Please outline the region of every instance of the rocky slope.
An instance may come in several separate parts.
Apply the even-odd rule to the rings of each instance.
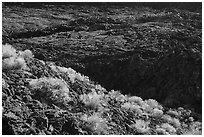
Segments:
[[[137,96],[130,96],[124,95],[119,92],[113,90],[109,91],[92,81],[91,82],[87,76],[84,76],[70,68],[60,67],[52,63],[39,60],[33,57],[28,50],[19,52],[14,50],[9,45],[4,45],[3,49],[3,60],[2,89],[3,87],[2,98],[3,111],[2,118],[2,130],[3,134],[28,135],[61,135],[68,134],[75,135],[106,134],[104,135],[112,134],[116,135],[143,134],[163,135],[174,134],[202,134],[201,115],[182,107],[174,109],[163,106],[155,100],[151,99],[144,100]],[[4,52],[9,48],[11,52]]]
[[[184,107],[182,114],[192,118],[196,121],[201,121],[200,115],[202,108],[202,87],[201,83],[202,79],[202,15],[197,11],[190,11],[171,8],[161,9],[160,10],[147,7],[127,6],[115,6],[111,5],[107,6],[81,5],[68,5],[40,4],[36,6],[20,5],[14,4],[12,5],[4,4],[2,21],[3,25],[2,33],[3,43],[9,43],[19,50],[30,49],[36,57],[29,60],[25,59],[29,70],[18,71],[5,69],[2,77],[7,86],[3,88],[3,122],[7,125],[3,127],[3,134],[118,134],[161,134],[180,134],[196,132],[199,126],[199,122],[195,124],[191,122],[190,123],[192,129],[188,129],[183,126],[176,127],[172,122],[166,122],[174,126],[175,130],[170,127],[173,131],[164,130],[156,132],[156,129],[162,127],[169,127],[169,125],[162,125],[165,121],[160,117],[155,121],[158,123],[151,125],[154,118],[152,115],[154,107],[146,112],[145,107],[140,105],[141,112],[136,106],[133,110],[126,95],[122,102],[115,101],[118,96],[127,94],[130,96],[141,96],[144,100],[155,99],[162,104],[162,114],[167,112],[171,108],[177,110],[178,107]],[[58,84],[63,87],[60,91],[65,91],[69,89],[71,96],[69,101],[63,100],[63,96],[57,95],[58,99],[53,99],[52,94],[42,93],[48,100],[41,99],[41,95],[30,93],[40,89],[31,86],[28,79],[41,79],[38,81],[52,81],[50,85],[53,89],[53,83],[58,82],[55,78],[65,81],[66,84]],[[107,109],[99,112],[92,108],[87,108],[83,109],[84,102],[79,99],[81,94],[88,94],[88,99],[94,96],[111,103],[102,107]],[[69,77],[70,75],[66,77],[60,73],[50,69],[50,65],[54,62],[57,66],[70,67],[83,74],[89,77],[90,80],[78,76],[81,82],[75,83],[74,79]],[[89,116],[105,128],[104,131],[97,131],[97,124],[91,127],[83,129],[82,127],[84,119],[89,120]],[[115,113],[119,120],[128,123],[123,125],[112,119]],[[133,128],[138,123],[152,130]],[[179,119],[180,123],[189,125],[189,120]],[[112,89],[121,91],[116,95],[110,95]],[[89,93],[92,88],[101,94],[99,95]],[[146,118],[139,113],[147,113],[151,117]],[[105,87],[97,89],[96,82]],[[137,109],[138,116],[137,118],[133,115]],[[68,69],[69,73],[73,74],[77,73]],[[100,123],[99,121],[103,121],[105,117],[105,122]],[[130,108],[125,112],[124,108]],[[109,117],[103,115],[107,115],[103,113],[108,113]],[[107,94],[109,99],[103,94]],[[82,116],[82,114],[87,114],[87,116]],[[191,113],[186,111],[190,109]],[[24,112],[26,116],[23,119]],[[115,112],[110,111],[112,108]],[[126,117],[130,117],[129,121]]]

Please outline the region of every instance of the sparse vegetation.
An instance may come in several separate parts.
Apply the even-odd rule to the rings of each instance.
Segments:
[[[99,105],[101,105],[103,98],[102,100],[103,96],[104,95],[100,95],[95,92],[90,92],[92,93],[80,95],[80,99],[84,104],[92,109],[98,109]]]
[[[29,83],[31,87],[31,91],[34,91],[34,95],[35,94],[41,98],[53,101],[52,103],[56,103],[61,102],[66,104],[67,103],[70,101],[71,101],[71,99],[69,95],[69,90],[68,86],[63,80],[55,78],[41,78],[39,79],[32,79]]]
[[[32,9],[23,5],[10,6],[5,4],[3,8],[3,42],[8,44],[2,44],[2,133],[7,135],[9,134],[20,135],[184,135],[202,135],[202,113],[198,111],[202,100],[201,80],[202,42],[201,38],[202,22],[200,13],[176,9],[163,9],[159,10],[147,7],[127,7],[123,5],[119,7],[102,6],[85,6],[59,5],[47,4],[34,7]]]
[[[118,129],[114,127],[115,124],[119,124],[118,126],[122,126],[114,120],[115,117],[118,117],[117,120],[121,121],[125,120],[128,124],[129,128],[134,132],[131,133],[138,134],[150,134],[154,133],[161,134],[177,134],[178,131],[182,131],[183,134],[200,134],[201,130],[200,122],[196,121],[194,123],[193,117],[186,117],[184,121],[182,116],[187,115],[191,115],[191,111],[188,111],[182,108],[174,109],[170,109],[166,111],[162,111],[165,109],[156,100],[152,99],[143,100],[142,98],[135,96],[129,96],[121,94],[120,91],[113,91],[107,92],[104,88],[99,85],[94,85],[87,77],[75,72],[72,68],[64,68],[54,65],[47,64],[53,70],[49,73],[56,73],[57,78],[47,77],[43,77],[36,79],[27,79],[29,85],[27,88],[31,94],[32,98],[40,101],[45,103],[47,107],[55,105],[58,111],[69,113],[72,119],[78,117],[77,123],[78,123],[76,128],[78,128],[77,132],[80,134],[111,134],[111,130],[123,130],[125,133],[127,129],[120,127],[123,129]],[[78,89],[81,85],[88,86],[87,90],[91,91],[78,94],[73,90]],[[17,117],[13,112],[11,116],[9,111],[3,110],[4,117],[10,117],[16,119]],[[131,118],[125,117],[120,117],[124,112],[129,115],[133,114]],[[3,78],[3,89],[7,88],[5,80]],[[78,106],[82,109],[77,112],[73,112]],[[113,114],[112,110],[118,108],[118,113]],[[22,71],[22,73],[27,74],[31,69]],[[31,62],[27,64],[30,68],[34,67]],[[44,61],[38,61],[38,63],[42,62],[41,63],[46,66],[46,63],[42,63]],[[74,100],[75,106],[71,105]],[[190,126],[187,121],[191,121]],[[56,116],[61,114],[54,113]],[[152,124],[156,122],[158,124]],[[78,88],[75,86],[79,86]],[[71,106],[73,110],[70,108]]]
[[[17,53],[16,49],[10,45],[8,44],[6,44],[2,46],[2,69],[3,71],[8,70],[6,71],[11,70],[18,70],[24,68],[26,68],[26,63],[24,59],[29,57],[30,58],[34,57],[33,56],[31,51],[30,50],[20,51],[19,52],[19,56]]]
[[[2,45],[2,57],[3,59],[12,57],[16,57],[17,53],[16,54],[16,49],[11,46],[12,45],[6,44],[4,45]]]

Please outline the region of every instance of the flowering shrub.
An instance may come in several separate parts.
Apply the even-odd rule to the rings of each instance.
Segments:
[[[184,132],[184,135],[202,135],[202,130],[201,126],[202,128],[202,123],[200,122],[193,122],[189,125],[189,129]]]
[[[140,115],[142,114],[142,110],[140,109],[141,107],[139,105],[133,104],[129,102],[127,102],[125,103],[120,107],[125,109],[128,110],[133,111]]]
[[[133,96],[129,98],[128,101],[130,102],[134,102],[140,105],[141,105],[143,100],[142,99],[142,98],[135,96]]]
[[[121,95],[122,94],[118,91],[112,90],[108,92],[108,96],[112,98],[113,99],[114,99]]]
[[[191,123],[192,121],[193,123],[194,119],[193,117],[189,117],[188,119]]]
[[[107,122],[105,119],[101,118],[100,114],[96,113],[90,116],[87,116],[86,114],[81,117],[81,119],[87,123],[86,126],[87,127],[92,131],[98,134],[106,134],[106,133],[108,129]]]
[[[101,86],[102,85],[97,84],[93,87],[96,87],[94,88],[100,92],[103,92],[107,90]],[[88,81],[89,81],[89,78],[85,76],[85,80]]]
[[[93,110],[85,109],[82,111],[90,111],[91,113],[87,112],[87,114],[82,114],[81,121],[87,129],[88,128],[94,134],[109,134],[110,124],[112,129],[118,127],[119,130],[127,130],[123,126],[119,125],[121,121],[125,122],[125,120],[129,122],[124,124],[130,124],[129,127],[137,133],[140,134],[151,134],[151,133],[164,135],[180,133],[179,131],[185,134],[201,134],[201,123],[194,120],[194,117],[190,117],[192,112],[183,108],[174,109],[170,109],[165,112],[163,108],[156,100],[150,99],[144,100],[140,97],[123,95],[120,91],[116,91],[112,90],[109,92],[99,84],[94,84],[90,82],[88,77],[84,76],[72,69],[68,68],[60,67],[48,62],[52,70],[53,70],[63,75],[68,77],[71,82],[71,84],[75,83],[74,88],[79,82],[81,87],[85,82],[89,92],[90,93],[86,94],[77,95],[78,92],[75,94],[83,104]],[[62,79],[52,78],[43,77],[45,78],[34,79],[30,79],[29,83],[31,91],[35,94],[33,96],[42,98],[46,101],[50,101],[55,104],[60,103],[66,104],[73,100],[70,96],[68,84]],[[11,52],[7,54],[7,52],[3,51],[4,56],[2,61],[3,67],[2,65],[3,70],[8,69],[18,69],[25,68],[26,64],[24,59],[33,58],[32,52],[28,50],[17,52],[12,46],[8,46],[11,50]],[[3,78],[2,81],[2,87],[5,89],[7,84]],[[126,119],[125,116],[130,116],[131,122]],[[41,65],[47,65],[43,61],[41,61]],[[116,109],[112,111],[111,110],[114,106]],[[114,131],[110,133],[117,133],[117,131]],[[94,114],[90,115],[94,110]],[[134,125],[132,123],[135,121]]]
[[[156,118],[159,118],[163,116],[163,111],[158,109],[159,108],[154,108],[153,111],[152,116]]]
[[[116,101],[121,102],[125,102],[127,100],[127,96],[120,94],[122,95],[119,95],[116,99]]]
[[[108,92],[107,96],[112,99],[116,100],[118,102],[123,102],[127,101],[128,98],[127,95],[124,95],[122,94],[118,91],[117,91],[112,90]]]
[[[167,123],[163,123],[162,125],[161,123],[161,128],[166,130],[167,132],[171,134],[175,134],[176,133],[176,129],[174,127]]]
[[[16,57],[17,56],[16,49],[10,45],[8,44],[4,44],[6,45],[2,45],[2,57],[3,59],[12,57]]]
[[[141,103],[141,106],[144,112],[145,111],[147,113],[151,114],[153,111],[152,107],[149,105],[144,101]]]
[[[170,116],[166,114],[165,113],[162,117],[162,118],[165,122],[172,123],[172,119],[171,116]]]
[[[140,120],[136,120],[136,123],[131,126],[139,133],[146,134],[148,134],[150,131],[149,125],[151,123],[148,121]]]
[[[69,89],[66,84],[65,82],[60,79],[52,78],[48,78],[44,77],[46,78],[34,79],[32,79],[29,83],[32,90],[38,91],[46,94],[51,100],[56,101],[62,102],[65,103],[71,100],[71,98],[69,96]]]
[[[152,108],[154,108],[163,109],[161,105],[155,100],[151,99],[145,100],[145,102]]]
[[[33,58],[34,56],[30,50],[25,50],[23,51],[19,51],[19,56],[23,58]]]
[[[168,131],[167,133],[166,130],[160,127],[157,127],[156,130],[157,134],[162,135],[169,135]]]
[[[174,127],[179,128],[180,128],[181,124],[179,120],[180,119],[174,118],[172,118],[172,122],[171,123]]]
[[[26,64],[24,59],[20,57],[16,58],[17,57],[12,57],[4,59],[2,61],[2,70],[10,70],[15,69],[13,70],[24,68],[26,67]]]
[[[76,71],[71,68],[60,67],[58,66],[50,65],[51,69],[58,72],[67,74],[71,82],[71,83],[75,83],[75,81],[76,79],[81,81],[88,82],[89,80],[90,79],[86,76],[81,75],[81,74],[76,72]]]
[[[80,95],[80,99],[84,104],[92,109],[97,109],[100,105],[102,101],[102,97],[104,97],[102,95],[98,94],[95,92],[91,92],[91,93]]]
[[[180,128],[181,124],[179,120],[179,119],[169,116],[171,115],[166,114],[162,116],[162,119],[166,122],[171,124],[176,128]]]
[[[176,111],[171,109],[167,111],[167,114],[174,117],[179,117],[179,113]]]
[[[3,57],[2,64],[2,70],[10,70],[15,69],[13,70],[19,69],[26,68],[26,64],[24,59],[29,57],[33,57],[32,52],[29,50],[21,51],[20,50],[18,55],[17,52],[15,48],[14,48],[10,45],[7,44],[2,46],[2,59]]]

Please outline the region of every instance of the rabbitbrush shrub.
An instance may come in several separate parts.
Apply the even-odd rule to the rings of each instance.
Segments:
[[[10,57],[10,58],[3,59],[2,62],[2,70],[10,70],[14,69],[15,70],[23,68],[26,66],[25,60],[23,58],[19,57],[18,58],[14,57]]]
[[[66,74],[69,78],[71,82],[71,83],[75,83],[76,80],[83,81],[89,81],[89,78],[86,76],[81,75],[81,74],[76,72],[75,70],[71,68],[67,68],[58,66],[54,66],[52,63],[50,66],[52,70],[57,71],[57,72]]]
[[[35,90],[35,92],[40,92],[44,93],[47,97],[47,98],[53,100],[51,101],[55,101],[65,103],[69,102],[71,98],[70,99],[69,93],[69,89],[67,85],[63,80],[55,78],[51,78],[43,77],[45,78],[33,79],[29,82],[29,83],[32,90]]]
[[[149,121],[139,120],[141,119],[135,121],[137,122],[131,126],[135,127],[134,128],[138,133],[147,134],[150,132],[150,127],[149,126],[150,122]]]
[[[161,126],[161,128],[165,129],[169,134],[176,134],[176,129],[174,127],[167,123],[163,123]]]
[[[4,59],[5,58],[16,57],[17,56],[16,49],[10,45],[8,44],[4,44],[6,45],[2,45],[2,58]]]
[[[128,101],[130,102],[134,102],[140,105],[143,100],[142,99],[142,98],[135,96],[133,96],[129,98]]]
[[[102,101],[102,97],[104,97],[102,95],[98,94],[95,92],[91,92],[91,93],[80,95],[80,100],[87,106],[92,109],[98,109],[98,108],[100,105]]]
[[[82,120],[86,122],[86,127],[89,128],[89,129],[97,134],[104,134],[108,133],[108,129],[110,128],[108,128],[106,119],[102,118],[99,113],[94,113],[93,115],[89,116],[85,114],[81,117]]]
[[[19,51],[18,55],[16,49],[11,46],[12,45],[6,44],[4,45],[2,45],[2,69],[3,71],[8,70],[16,70],[24,68],[26,68],[26,63],[24,59],[27,58],[32,58],[33,56],[31,51],[30,50],[20,51]]]
[[[23,50],[25,51],[20,51],[19,54],[20,57],[25,58],[33,58],[34,56],[30,50]]]

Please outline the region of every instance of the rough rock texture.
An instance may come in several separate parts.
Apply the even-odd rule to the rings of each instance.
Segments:
[[[176,135],[187,134],[192,135],[194,134],[202,134],[202,120],[201,115],[191,110],[180,107],[175,109],[163,106],[155,100],[152,99],[146,100],[136,96],[130,96],[124,95],[117,91],[109,91],[94,82],[89,80],[89,78],[84,76],[70,68],[66,68],[57,66],[53,63],[47,62],[33,58],[26,58],[25,60],[27,68],[3,70],[2,75],[2,133],[5,135],[96,135],[100,134],[104,135],[145,135],[165,135],[172,134]]]
[[[2,31],[3,43],[9,43],[18,49],[30,49],[34,54],[36,58],[46,61],[50,61],[54,62],[58,65],[73,68],[79,72],[88,76],[93,80],[99,83],[109,90],[113,89],[117,90],[121,90],[122,93],[140,96],[144,98],[154,98],[164,105],[174,107],[179,106],[183,106],[192,108],[201,113],[202,105],[202,87],[201,83],[202,79],[202,16],[199,10],[191,12],[187,10],[183,10],[171,8],[157,10],[148,7],[108,6],[74,5],[61,5],[45,4],[32,7],[24,5],[4,5],[3,7],[2,17],[3,29]]]

